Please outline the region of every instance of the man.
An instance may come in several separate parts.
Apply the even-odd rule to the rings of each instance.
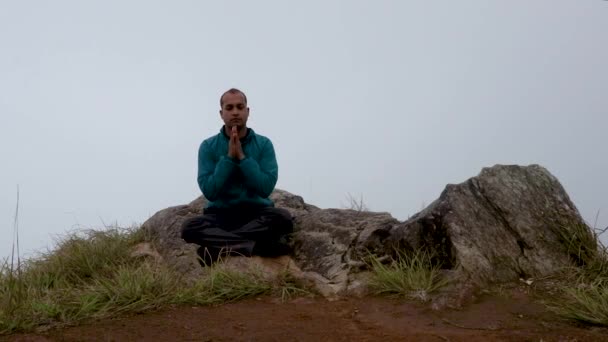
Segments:
[[[278,176],[278,167],[272,142],[268,138],[256,133],[252,129],[247,127],[249,112],[246,95],[242,91],[233,88],[225,92],[220,98],[220,115],[224,123],[220,133],[203,141],[199,148],[198,159],[198,184],[208,202],[203,215],[187,220],[182,227],[182,237],[185,241],[200,245],[198,252],[204,265],[209,265],[218,259],[221,253],[249,256],[254,254],[264,256],[276,256],[288,253],[288,246],[282,241],[293,229],[292,217],[287,210],[274,207],[274,203],[268,198],[275,186]]]

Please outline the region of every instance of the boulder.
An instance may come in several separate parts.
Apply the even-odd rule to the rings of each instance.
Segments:
[[[457,185],[448,185],[437,200],[405,222],[397,225],[391,231],[385,245],[395,245],[412,250],[423,248],[432,250],[445,268],[453,269],[461,276],[480,284],[507,282],[523,278],[538,277],[555,273],[576,259],[564,237],[576,235],[575,231],[582,227],[591,235],[591,230],[582,219],[578,211],[557,179],[541,166],[533,165],[526,167],[512,165],[484,168],[479,175]]]
[[[421,249],[431,251],[435,256],[435,261],[454,279],[461,280],[466,286],[515,281],[519,279],[548,275],[573,262],[580,262],[570,250],[564,236],[572,236],[573,230],[582,227],[592,234],[557,179],[541,166],[496,165],[482,170],[480,174],[460,184],[450,184],[432,204],[402,223],[387,213],[345,209],[322,209],[306,203],[302,197],[277,189],[271,196],[276,206],[286,208],[294,217],[293,256],[297,269],[322,286],[322,293],[329,295],[355,294],[363,295],[368,274],[363,258],[370,253],[386,258],[392,255],[396,248],[409,252]],[[202,272],[196,257],[196,245],[185,243],[180,237],[181,224],[189,217],[202,214],[206,199],[200,197],[187,205],[176,206],[159,211],[143,224],[142,228],[155,238],[157,248],[163,259],[181,272],[194,277],[201,276]]]
[[[203,209],[207,202],[205,198],[201,196],[188,204],[175,206],[161,210],[144,222],[142,228],[152,239],[155,243],[155,248],[167,263],[181,273],[189,277],[198,277],[203,275],[198,259],[197,251],[198,245],[186,243],[181,237],[181,227],[185,220],[192,217],[203,214]]]

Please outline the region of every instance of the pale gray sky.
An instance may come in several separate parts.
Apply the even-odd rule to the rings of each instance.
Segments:
[[[303,196],[307,202],[323,207],[342,207],[348,193],[361,196],[372,210],[389,212],[403,220],[436,198],[447,183],[459,183],[494,164],[542,164],[558,177],[585,218],[592,223],[600,209],[600,226],[608,225],[608,167],[606,133],[608,126],[608,2],[597,0],[290,1],[0,1],[0,223],[3,228],[0,256],[9,254],[17,184],[21,187],[20,218],[21,247],[26,253],[51,245],[51,237],[76,227],[99,227],[116,222],[122,225],[140,223],[160,209],[189,202],[200,194],[196,181],[196,154],[200,142],[220,129],[218,96],[233,85],[247,92],[251,109],[250,126],[273,140],[280,167],[278,187]]]

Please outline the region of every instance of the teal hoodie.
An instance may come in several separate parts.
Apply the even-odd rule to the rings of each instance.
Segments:
[[[268,198],[274,189],[278,176],[278,167],[272,142],[267,137],[257,134],[250,127],[245,138],[240,139],[245,158],[241,160],[231,158],[227,155],[229,143],[229,138],[222,127],[220,133],[203,141],[200,146],[198,156],[198,184],[203,194],[208,201],[207,208],[261,207],[274,206],[273,202]]]

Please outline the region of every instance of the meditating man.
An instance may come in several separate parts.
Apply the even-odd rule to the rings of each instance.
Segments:
[[[220,115],[224,123],[219,133],[203,141],[198,151],[198,185],[208,202],[203,215],[186,220],[182,228],[182,237],[185,241],[200,245],[198,253],[204,265],[211,265],[222,253],[242,255],[278,256],[289,252],[289,248],[285,242],[285,237],[293,231],[292,217],[287,210],[274,207],[274,203],[268,198],[275,186],[278,176],[278,167],[272,142],[266,137],[255,133],[253,129],[247,127],[249,112],[246,95],[242,91],[233,88],[225,92],[220,98]]]

